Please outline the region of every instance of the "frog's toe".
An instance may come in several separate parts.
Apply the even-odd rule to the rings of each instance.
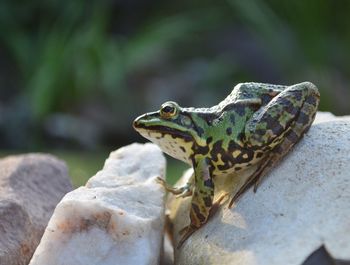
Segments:
[[[220,207],[222,201],[226,198],[230,196],[229,193],[225,193],[221,195],[213,204],[210,210],[209,217],[209,218],[213,216],[218,210]]]
[[[183,193],[183,188],[177,188],[171,187],[171,186],[167,184],[165,180],[159,177],[157,177],[156,180],[156,182],[163,186],[166,190],[167,191],[172,193],[176,195]]]
[[[262,177],[258,178],[254,184],[254,188],[253,189],[254,193],[256,193],[258,188],[261,183]]]
[[[184,198],[192,196],[192,192],[193,193],[191,189],[187,188],[184,188],[182,193],[177,195],[176,197],[179,198]]]
[[[184,227],[177,233],[181,236],[184,235],[186,231],[187,231],[190,226],[191,225],[189,225]]]
[[[181,247],[186,240],[195,232],[198,228],[197,228],[193,226],[189,225],[190,226],[187,226],[180,230],[179,233],[181,237],[181,238],[177,246],[177,249],[181,248]]]
[[[157,175],[156,182],[164,186],[167,185],[165,180],[158,176]]]

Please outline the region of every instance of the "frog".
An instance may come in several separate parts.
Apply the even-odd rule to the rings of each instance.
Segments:
[[[228,205],[229,209],[237,199],[252,186],[255,193],[262,180],[307,132],[315,118],[319,103],[320,95],[317,87],[311,82],[304,82],[292,85],[280,85],[252,82],[237,84],[226,98],[218,104],[208,108],[182,107],[174,101],[168,101],[161,105],[159,110],[141,115],[134,120],[133,125],[134,129],[144,137],[156,144],[167,154],[192,166],[194,173],[185,185],[180,187],[172,187],[159,177],[158,182],[163,185],[166,190],[180,197],[186,197],[191,196],[189,215],[190,223],[180,231],[180,237],[178,248],[196,231],[209,221],[222,202],[223,196],[214,202],[215,186],[215,178],[235,176],[239,178],[240,172],[255,165],[254,170],[231,197]]]

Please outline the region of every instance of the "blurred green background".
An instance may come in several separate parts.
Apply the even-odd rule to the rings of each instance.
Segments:
[[[2,156],[12,153],[29,152],[52,152],[68,162],[74,185],[81,185],[100,168],[109,152],[121,146],[136,141],[145,141],[132,130],[132,120],[141,113],[158,109],[161,103],[170,99],[178,102],[183,106],[211,106],[222,100],[236,83],[251,81],[285,84],[291,84],[307,80],[316,84],[321,92],[321,110],[341,115],[350,113],[350,90],[348,86],[350,77],[350,1],[316,0],[302,1],[256,0],[196,1],[97,0],[85,1],[81,0],[61,1],[56,0],[38,1],[1,0],[0,5],[0,148]],[[171,160],[169,170],[171,181],[181,174],[185,166]]]

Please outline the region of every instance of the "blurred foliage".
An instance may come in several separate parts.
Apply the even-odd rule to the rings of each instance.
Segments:
[[[101,151],[96,153],[88,152],[70,151],[62,150],[60,151],[52,151],[51,154],[64,161],[67,165],[69,169],[69,175],[71,178],[73,186],[77,187],[85,185],[88,179],[96,174],[100,170],[102,169],[105,161],[109,155],[107,151],[103,152]],[[167,164],[166,177],[169,184],[175,184],[176,181],[189,166],[186,165],[177,160],[169,159],[169,161]],[[0,151],[0,159],[6,156],[12,155],[16,155],[17,152],[11,151]]]
[[[85,185],[85,184],[89,178],[95,175],[98,171],[102,169],[104,162],[108,158],[108,153],[106,152],[93,153],[89,152],[64,151],[63,151],[54,151],[53,154],[59,158],[65,161],[69,169],[69,174],[72,180],[73,187],[77,187]]]
[[[331,111],[339,115],[350,113],[350,91],[348,87],[350,75],[350,22],[348,18],[350,2],[345,0],[335,1],[330,0],[288,1],[269,0],[183,1],[109,0],[35,1],[3,0],[0,5],[0,148],[11,148],[37,150],[59,148],[96,150],[102,147],[114,148],[136,140],[143,141],[132,131],[131,122],[139,114],[156,109],[163,101],[173,99],[186,106],[209,106],[217,103],[227,95],[234,84],[249,81],[290,84],[308,80],[317,84],[321,91],[321,110]]]

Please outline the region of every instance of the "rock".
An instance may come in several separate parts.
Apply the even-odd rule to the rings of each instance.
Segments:
[[[165,159],[158,147],[152,144],[133,144],[111,153],[102,170],[89,180],[85,187],[81,187],[66,195],[58,205],[47,227],[40,244],[32,258],[30,265],[87,265],[132,264],[159,264],[163,237],[165,193],[163,187],[156,182],[156,177],[164,177],[165,169]]]
[[[0,160],[0,257],[0,265],[24,265],[28,264],[34,251],[37,246],[56,205],[64,195],[72,189],[66,166],[63,162],[50,155],[38,154],[30,154],[26,155],[10,156]]]
[[[350,116],[336,116],[329,112],[317,112],[317,114],[314,121],[313,125],[323,122],[338,120],[349,119]]]
[[[319,113],[315,123],[304,137],[272,172],[266,176],[255,194],[251,188],[237,201],[232,209],[228,209],[226,201],[207,224],[193,234],[183,245],[180,249],[175,251],[175,264],[204,264],[285,265],[301,265],[310,254],[323,245],[335,259],[344,260],[350,259],[350,162],[350,116],[340,117],[334,117],[326,113]],[[188,215],[190,198],[182,199],[175,199],[170,200],[171,219],[174,224],[174,237],[175,245],[179,240],[178,231],[189,223]],[[184,184],[192,172],[188,171],[180,181]],[[240,177],[246,177],[243,173]]]

